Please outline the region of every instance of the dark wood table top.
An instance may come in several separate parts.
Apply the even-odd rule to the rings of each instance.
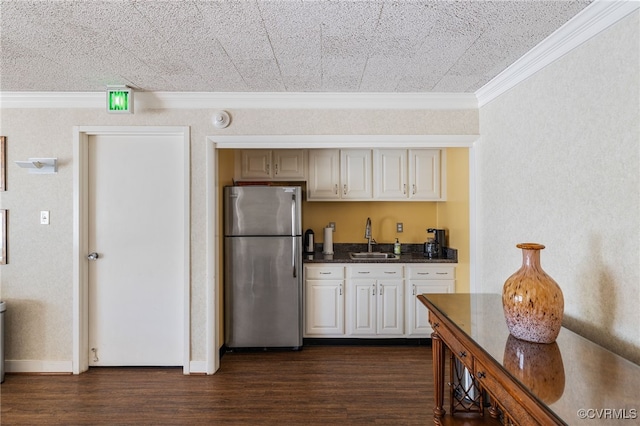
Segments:
[[[439,316],[446,317],[457,330],[465,334],[483,351],[494,359],[502,368],[559,417],[571,425],[578,424],[601,425],[610,424],[623,425],[640,424],[640,366],[631,362],[563,327],[555,343],[549,344],[536,344],[517,339],[509,334],[503,312],[501,296],[496,294],[423,294],[420,298],[427,308],[438,312]]]

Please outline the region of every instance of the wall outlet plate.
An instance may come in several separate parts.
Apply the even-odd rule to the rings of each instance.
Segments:
[[[327,225],[331,228],[332,228],[333,231],[331,232],[335,232],[335,226],[336,228],[335,222],[329,222],[329,225]]]
[[[396,230],[398,233],[402,233],[403,231],[403,223],[399,223],[401,222],[397,223],[397,227]]]
[[[41,211],[40,214],[40,224],[45,225],[49,225],[49,211]]]

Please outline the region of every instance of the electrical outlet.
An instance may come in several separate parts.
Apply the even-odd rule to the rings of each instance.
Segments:
[[[397,222],[397,231],[398,233],[402,233],[403,231],[403,223],[399,222],[398,224]]]
[[[49,225],[49,211],[41,211],[40,214],[40,224],[45,225]]]
[[[336,228],[335,230],[336,227],[335,222],[329,222],[329,227],[332,228],[333,231],[331,232],[335,232]]]

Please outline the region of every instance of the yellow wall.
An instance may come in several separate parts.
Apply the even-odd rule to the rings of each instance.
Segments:
[[[458,263],[456,271],[456,292],[469,292],[469,193],[468,148],[450,148],[446,150],[447,192],[447,202],[304,202],[302,213],[303,231],[310,228],[315,232],[315,242],[323,243],[323,229],[330,222],[335,222],[336,228],[333,238],[335,243],[366,243],[364,236],[366,217],[372,218],[372,235],[378,243],[393,243],[397,237],[401,243],[424,243],[432,234],[427,234],[426,229],[432,227],[446,229],[450,246],[458,250]],[[231,184],[234,171],[234,150],[219,150],[219,185]],[[396,233],[396,222],[403,222],[404,232]]]
[[[470,237],[469,194],[469,150],[465,148],[450,148],[446,150],[447,166],[447,202],[437,203],[437,219],[438,227],[446,229],[450,246],[458,250],[458,264],[456,268],[456,293],[470,293]]]
[[[334,242],[341,243],[367,243],[364,238],[366,219],[370,217],[372,224],[372,236],[379,243],[393,243],[397,237],[401,243],[424,243],[428,236],[425,229],[437,226],[437,216],[436,203],[432,202],[306,202],[303,206],[303,226],[305,230],[309,228],[313,229],[316,242],[323,243],[323,229],[331,222],[335,222],[336,228],[333,238]],[[404,232],[400,233],[395,232],[397,222],[403,222]]]

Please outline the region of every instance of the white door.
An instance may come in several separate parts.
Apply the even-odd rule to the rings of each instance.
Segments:
[[[88,215],[89,251],[99,254],[97,260],[89,260],[88,306],[89,326],[89,366],[183,366],[185,260],[185,204],[184,141],[179,135],[95,135],[88,138]]]

